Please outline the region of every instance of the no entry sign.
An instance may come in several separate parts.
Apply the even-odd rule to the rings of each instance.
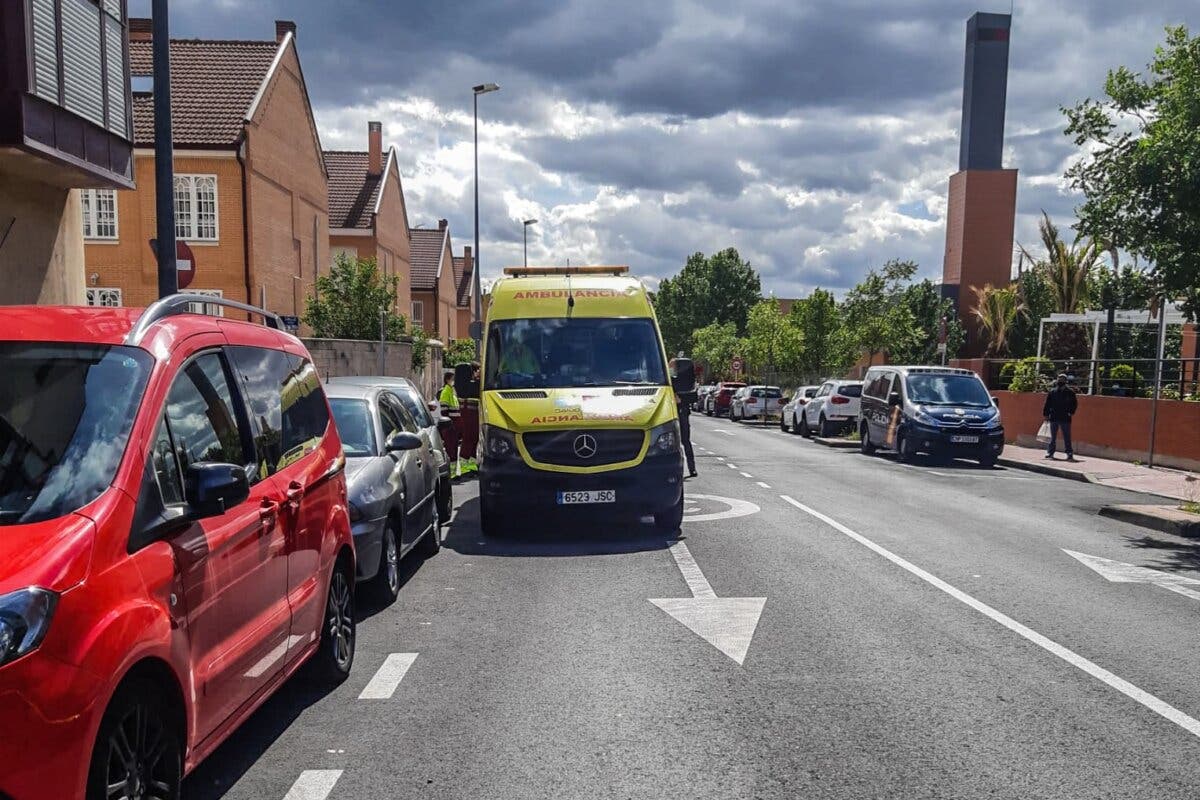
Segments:
[[[177,240],[176,247],[177,285],[180,290],[187,288],[192,282],[195,276],[195,259],[193,251],[186,242]],[[151,239],[149,243],[153,253],[157,256],[157,239]]]

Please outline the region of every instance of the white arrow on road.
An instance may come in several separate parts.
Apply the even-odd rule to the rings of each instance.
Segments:
[[[729,430],[722,428],[713,428],[712,431],[721,433],[732,436],[736,435],[735,433]]]
[[[1085,554],[1064,549],[1063,551],[1098,573],[1110,582],[1149,583],[1196,600],[1200,600],[1200,591],[1189,587],[1200,587],[1200,580]]]
[[[693,596],[689,598],[649,599],[655,605],[739,664],[743,664],[767,598],[718,598],[683,541],[677,541],[669,548]]]

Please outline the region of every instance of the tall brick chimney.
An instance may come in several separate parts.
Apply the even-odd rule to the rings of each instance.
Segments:
[[[368,121],[368,174],[373,176],[380,175],[382,171],[382,126],[380,121]]]
[[[438,225],[438,230],[445,230],[448,226],[448,219],[440,219]]]
[[[287,34],[291,33],[295,38],[297,30],[296,22],[289,20],[275,20],[275,30],[277,43],[281,43]]]
[[[467,275],[471,274],[474,264],[472,256],[472,246],[464,246],[464,259],[465,271]]]
[[[128,21],[128,33],[130,41],[152,41],[153,22],[151,18],[130,17]]]

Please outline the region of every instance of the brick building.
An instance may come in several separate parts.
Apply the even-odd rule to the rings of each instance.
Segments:
[[[473,318],[474,308],[473,270],[474,264],[471,246],[465,246],[463,256],[455,256],[453,260],[455,279],[457,291],[455,338],[468,338],[470,330],[470,324]]]
[[[284,315],[302,314],[305,296],[319,272],[327,272],[330,261],[326,168],[298,54],[294,23],[277,20],[274,41],[171,40],[176,227],[179,240],[189,244],[195,256],[195,276],[187,291],[247,301]],[[89,206],[98,210],[95,225],[85,230],[89,304],[145,305],[157,296],[157,264],[148,243],[156,231],[153,137],[152,48],[150,20],[132,19],[129,26],[134,136],[134,175],[138,188],[111,194],[103,190],[84,196],[85,222]]]
[[[325,151],[324,156],[329,175],[328,200],[330,223],[330,262],[342,253],[358,258],[374,257],[382,274],[399,278],[397,304],[399,312],[407,314],[411,308],[411,277],[410,232],[406,205],[394,146],[383,153],[381,123],[368,122],[368,149],[364,151]]]
[[[458,337],[458,295],[448,223],[443,218],[436,229],[415,228],[411,230],[412,285],[412,321],[422,326],[427,333],[445,344]]]

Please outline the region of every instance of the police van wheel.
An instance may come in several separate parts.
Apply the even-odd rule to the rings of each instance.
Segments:
[[[863,455],[872,455],[876,452],[876,447],[871,441],[870,437],[869,426],[864,423],[861,429],[860,450]]]
[[[656,513],[654,517],[655,527],[659,530],[666,533],[675,533],[680,529],[684,513],[684,499],[681,497],[677,504],[670,509],[662,512]]]

